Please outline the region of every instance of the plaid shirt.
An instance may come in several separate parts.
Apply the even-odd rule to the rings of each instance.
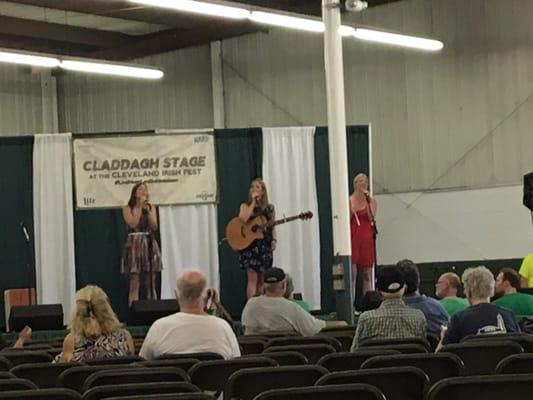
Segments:
[[[426,337],[426,322],[424,314],[419,310],[411,308],[405,305],[404,301],[400,299],[385,299],[378,309],[372,310],[362,313],[357,322],[357,327],[351,349],[353,351],[357,348],[362,341],[372,339],[397,339],[413,337]]]

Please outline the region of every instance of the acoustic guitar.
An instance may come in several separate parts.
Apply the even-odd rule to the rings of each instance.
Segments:
[[[268,222],[264,216],[258,216],[251,219],[245,223],[237,217],[230,220],[226,227],[226,239],[231,248],[238,251],[247,248],[254,240],[263,238],[266,229],[272,227],[299,219],[304,220],[312,219],[313,215],[312,211],[309,211],[293,216],[269,222]]]

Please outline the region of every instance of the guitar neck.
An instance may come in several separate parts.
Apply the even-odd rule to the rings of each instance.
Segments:
[[[269,227],[273,227],[279,225],[296,220],[302,218],[299,216],[293,216],[291,217],[287,217],[282,219],[276,220],[268,224]]]

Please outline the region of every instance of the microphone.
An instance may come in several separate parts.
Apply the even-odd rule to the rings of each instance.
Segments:
[[[368,190],[365,190],[363,193],[366,199],[367,197],[367,200],[370,196],[370,194]]]
[[[20,222],[20,226],[22,229],[26,242],[29,243],[30,241],[30,237],[26,227],[24,223],[25,222]]]

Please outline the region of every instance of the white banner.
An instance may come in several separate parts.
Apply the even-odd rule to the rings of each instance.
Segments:
[[[216,175],[214,143],[214,134],[210,131],[159,135],[139,135],[73,139],[75,173],[76,206],[81,209],[119,207],[127,203],[133,186],[137,182],[144,181],[149,185],[150,202],[157,205],[195,204],[212,203],[216,201]]]

